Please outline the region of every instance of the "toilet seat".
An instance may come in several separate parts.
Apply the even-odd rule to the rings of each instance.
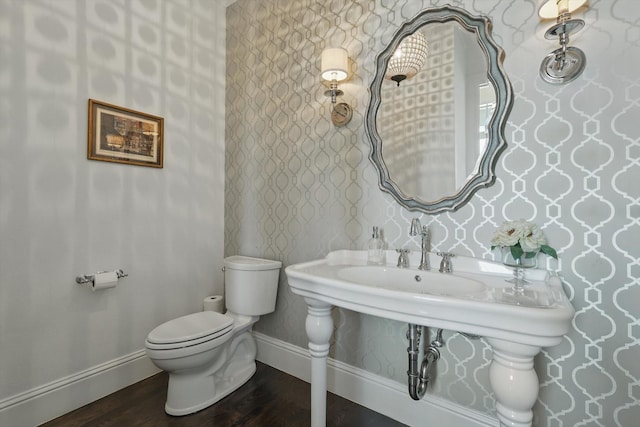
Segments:
[[[223,314],[210,311],[205,311],[187,315],[171,320],[160,325],[150,332],[145,343],[147,348],[154,350],[168,350],[189,347],[218,339],[231,332],[234,322],[232,318]]]

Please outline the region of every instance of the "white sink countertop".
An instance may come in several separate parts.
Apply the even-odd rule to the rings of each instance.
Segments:
[[[431,271],[418,271],[420,253],[415,251],[410,254],[410,268],[396,268],[397,254],[393,251],[386,251],[387,264],[368,266],[366,251],[339,250],[329,253],[324,259],[288,266],[286,271],[292,291],[300,295],[356,311],[405,322],[452,330],[542,347],[556,345],[569,330],[574,310],[567,298],[560,279],[546,270],[529,268],[524,275],[528,282],[523,293],[515,293],[507,279],[512,278],[512,269],[498,262],[461,256],[452,259],[453,272],[449,274],[437,272],[441,257],[430,253]]]

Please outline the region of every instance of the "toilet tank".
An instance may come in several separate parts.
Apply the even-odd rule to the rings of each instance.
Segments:
[[[225,272],[225,297],[227,309],[234,313],[250,316],[258,316],[273,312],[275,308],[280,269],[282,264],[280,261],[269,260],[235,255],[225,258],[224,262]]]

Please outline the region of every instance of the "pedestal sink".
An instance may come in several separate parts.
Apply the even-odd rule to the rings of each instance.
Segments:
[[[306,327],[312,364],[312,420],[311,427],[324,427],[326,423],[326,363],[333,326],[331,311],[333,305],[363,313],[404,322],[483,336],[493,349],[493,358],[490,368],[490,381],[497,401],[496,410],[501,426],[520,427],[531,426],[533,414],[531,410],[538,396],[539,382],[533,366],[533,359],[543,347],[557,346],[569,330],[574,311],[563,290],[560,279],[544,270],[533,269],[526,272],[527,285],[523,293],[514,292],[506,281],[512,274],[511,270],[500,263],[467,257],[455,257],[452,274],[417,270],[418,261],[412,253],[410,268],[401,269],[390,263],[383,266],[367,266],[365,251],[333,251],[324,259],[288,266],[285,271],[292,291],[304,297],[308,307]],[[430,253],[431,266],[438,266],[439,258]],[[387,260],[394,260],[395,252],[387,251]]]

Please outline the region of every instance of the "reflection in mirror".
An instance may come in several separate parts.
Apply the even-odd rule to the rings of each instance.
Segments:
[[[402,27],[384,51],[378,56],[376,76],[371,86],[371,99],[366,119],[366,130],[372,145],[371,159],[379,172],[381,189],[390,193],[407,209],[433,213],[456,209],[463,205],[477,189],[493,183],[495,162],[505,146],[503,135],[504,124],[512,101],[511,88],[502,69],[502,51],[490,37],[490,21],[483,17],[472,17],[459,8],[447,7],[425,10]],[[390,58],[404,39],[417,33],[422,34],[429,45],[426,63],[418,73],[400,84],[383,78]]]
[[[422,31],[416,31],[416,32],[404,38],[390,59],[386,71],[385,78],[394,81],[398,87],[403,80],[410,79],[421,70],[425,62],[428,52],[428,47],[427,40]]]
[[[485,151],[487,139],[487,125],[495,106],[495,94],[487,79],[485,59],[474,35],[453,22],[435,23],[418,30],[430,44],[429,59],[426,69],[400,85],[384,80],[381,89],[381,104],[377,120],[380,136],[383,141],[382,153],[391,178],[405,193],[418,195],[426,201],[435,201],[449,194],[455,194],[477,169],[480,154]]]

